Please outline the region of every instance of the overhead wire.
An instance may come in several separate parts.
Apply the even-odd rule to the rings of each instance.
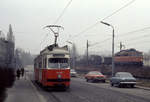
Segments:
[[[146,30],[150,30],[150,27],[146,27],[142,28],[131,31],[124,33],[119,34],[121,35],[116,36],[117,39],[123,37],[130,37],[127,35],[131,35],[132,34],[133,35],[138,34],[142,34],[146,32],[144,31],[148,32]],[[139,42],[139,40],[141,40],[144,38],[149,36],[149,34],[148,33],[141,36],[137,36],[139,37],[132,36],[135,38],[119,41],[118,39],[116,43],[115,41],[116,44],[121,42],[124,41],[122,42],[126,43],[126,45],[127,45],[131,44],[129,45],[133,44],[131,43],[135,44]],[[141,32],[143,33],[140,33]],[[138,40],[138,41],[137,42],[137,40]],[[136,41],[136,42],[135,43],[135,41]],[[141,38],[142,38],[142,39],[141,39]]]
[[[142,41],[142,43],[140,43],[141,41],[139,43],[138,42],[133,42],[133,43],[127,43],[127,45],[134,45],[135,46],[135,44],[137,44],[136,46],[139,45],[143,44],[143,43],[150,43],[150,41]],[[138,44],[137,43],[138,43]]]
[[[109,15],[105,17],[102,19],[100,20],[102,21],[107,19],[117,13],[131,4],[137,0],[133,0],[129,2],[120,8]],[[82,31],[75,35],[74,35],[72,39],[77,37],[86,32],[90,29],[97,25],[97,23],[98,25],[100,21],[99,21],[94,24],[86,28]]]
[[[131,1],[123,6],[123,7],[120,8],[111,14],[107,16],[100,21],[102,21],[112,16],[121,10],[133,3],[135,0],[133,0]],[[111,39],[109,38],[108,38],[104,40],[103,41],[92,44],[92,47],[96,45],[98,45]],[[146,28],[139,29],[135,31],[131,31],[134,32],[136,32],[141,30],[142,31],[143,30],[150,29],[150,27],[144,27]],[[97,24],[97,23],[91,26],[92,27]],[[82,32],[83,33],[85,30]],[[130,33],[132,32],[127,32]],[[126,32],[125,34],[127,34]],[[90,28],[90,27],[89,26],[89,28]]]
[[[141,44],[146,43],[150,43],[150,41],[142,41],[142,43],[138,43],[138,45]],[[132,42],[132,46],[134,44],[137,44],[137,42],[133,43]]]
[[[148,34],[142,35],[144,36],[139,36],[132,39],[126,41],[127,45],[128,44],[136,43],[140,41],[139,39],[142,39],[143,40],[143,38],[150,36],[149,32]],[[136,41],[136,42],[132,42],[132,41]],[[138,40],[139,41],[137,41],[137,40]],[[143,42],[144,42],[145,41],[143,41]]]
[[[142,41],[142,43],[137,43],[137,42],[126,44],[129,46],[135,46],[133,47],[137,46],[138,48],[141,47],[139,48],[144,47],[144,49],[146,45],[145,44],[150,44],[150,41]],[[142,45],[144,44],[145,46]],[[149,48],[148,46],[147,48]]]
[[[82,31],[72,37],[74,38],[80,36],[80,34],[82,34],[86,32],[88,30],[94,27],[100,23],[98,22],[96,22],[96,23],[88,27]]]
[[[138,40],[139,37],[140,39],[146,37],[150,36],[149,32],[148,34],[143,35],[141,36],[135,37],[132,39],[125,40],[128,41]]]
[[[129,2],[117,10],[115,11],[111,14],[107,16],[100,21],[102,21],[112,16],[117,13],[131,4],[137,0],[133,0]]]
[[[124,41],[125,45],[129,46],[133,45],[134,46],[140,45],[144,43],[150,43],[150,41],[145,41],[146,39],[143,38],[148,38],[149,38],[150,34],[148,33],[146,34],[145,34],[141,36],[135,37],[131,39],[126,40]],[[118,41],[117,43],[119,43]],[[147,39],[148,40],[150,39]],[[141,40],[142,40],[142,41],[141,42]],[[143,40],[144,40],[144,41],[143,41]]]
[[[5,33],[9,32],[7,30],[2,28],[1,26],[0,29],[0,30],[5,32]]]
[[[96,43],[90,45],[90,47],[96,46],[105,42],[110,40],[112,38],[108,38],[100,42],[96,42]]]
[[[61,18],[64,14],[67,9],[72,2],[74,0],[70,0],[64,8],[58,17],[53,24],[56,24]],[[40,45],[44,42],[48,35],[47,33],[44,38],[41,42]]]
[[[117,10],[109,15],[103,18],[101,21],[107,19],[120,11],[134,2],[136,0],[134,0],[130,1],[130,2],[126,4],[122,7]],[[79,36],[84,33],[90,29],[94,27],[98,24],[99,24],[99,21],[94,24],[88,27],[74,36],[72,37],[74,38]],[[71,4],[72,0],[70,0],[63,10],[59,17],[58,17],[54,23],[57,23],[63,15],[66,10],[70,4]],[[47,34],[46,37],[48,36]],[[105,41],[105,40],[104,39],[104,41]],[[102,42],[103,42],[103,41],[102,40]]]
[[[131,4],[137,0],[133,0],[129,2],[122,7],[117,10],[111,14],[107,16],[100,21],[102,21],[112,16],[117,13]],[[150,29],[148,28],[142,28],[144,29],[139,29],[141,30]],[[106,42],[108,40],[110,39],[106,39]],[[98,43],[96,44],[100,44],[100,42]],[[105,40],[103,41],[102,42],[105,42]],[[133,31],[136,32],[138,31]]]
[[[55,25],[57,23],[64,14],[67,9],[72,2],[74,0],[70,0],[67,4],[63,10],[54,23]]]
[[[137,34],[139,32],[144,31],[150,29],[150,27],[146,27],[139,29],[125,33],[123,33],[115,37],[121,37],[129,35],[132,33],[133,34]]]
[[[114,12],[102,19],[101,21],[105,20],[117,13],[131,4],[136,0],[133,0],[131,1],[123,6],[123,7],[120,8]],[[94,27],[98,24],[100,23],[98,22],[96,22],[96,23],[88,27],[79,33],[74,36],[74,38],[79,36],[79,35],[84,33],[88,30]],[[94,46],[90,46],[92,47],[103,43],[111,39],[109,38],[108,38],[104,40],[103,41],[92,44]]]
[[[125,33],[123,33],[120,35],[115,37],[121,38],[120,37],[128,36],[126,35],[133,34],[131,35],[136,34],[138,34],[136,33],[142,34],[144,33],[139,33],[140,32],[150,29],[150,27],[145,27],[140,29],[139,29]],[[137,40],[140,40],[137,38],[141,38],[139,39],[144,38],[149,36],[149,33],[143,35],[141,36],[134,37],[136,36],[133,37],[135,38],[124,40],[126,43],[127,41],[130,42]],[[117,43],[119,43],[118,41]]]

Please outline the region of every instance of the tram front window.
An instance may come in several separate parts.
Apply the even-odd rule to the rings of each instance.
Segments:
[[[49,58],[49,60],[48,67],[51,68],[68,68],[69,67],[68,60],[67,58]]]

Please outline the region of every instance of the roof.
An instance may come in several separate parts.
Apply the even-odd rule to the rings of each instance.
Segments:
[[[51,45],[45,48],[45,49],[40,52],[40,54],[69,54],[68,47],[66,46],[60,47],[57,45]]]
[[[126,72],[118,72],[115,74],[130,74],[132,73]]]
[[[69,54],[69,51],[61,48],[54,48],[53,51],[48,52],[51,54]]]

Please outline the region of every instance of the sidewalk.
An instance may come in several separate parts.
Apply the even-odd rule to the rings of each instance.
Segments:
[[[7,97],[4,102],[41,102],[41,100],[38,94],[39,94],[36,89],[31,82],[27,76],[26,81],[25,78],[21,78],[20,80],[16,80],[12,88],[8,88],[6,93],[7,93],[8,96]]]

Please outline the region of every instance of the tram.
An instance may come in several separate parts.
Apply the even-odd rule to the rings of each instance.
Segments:
[[[35,81],[41,84],[42,86],[47,87],[62,87],[66,89],[68,89],[70,86],[70,68],[69,64],[70,56],[67,46],[59,47],[57,43],[56,45],[56,40],[55,43],[46,47],[45,49],[41,51],[39,55],[34,59],[34,73]]]

